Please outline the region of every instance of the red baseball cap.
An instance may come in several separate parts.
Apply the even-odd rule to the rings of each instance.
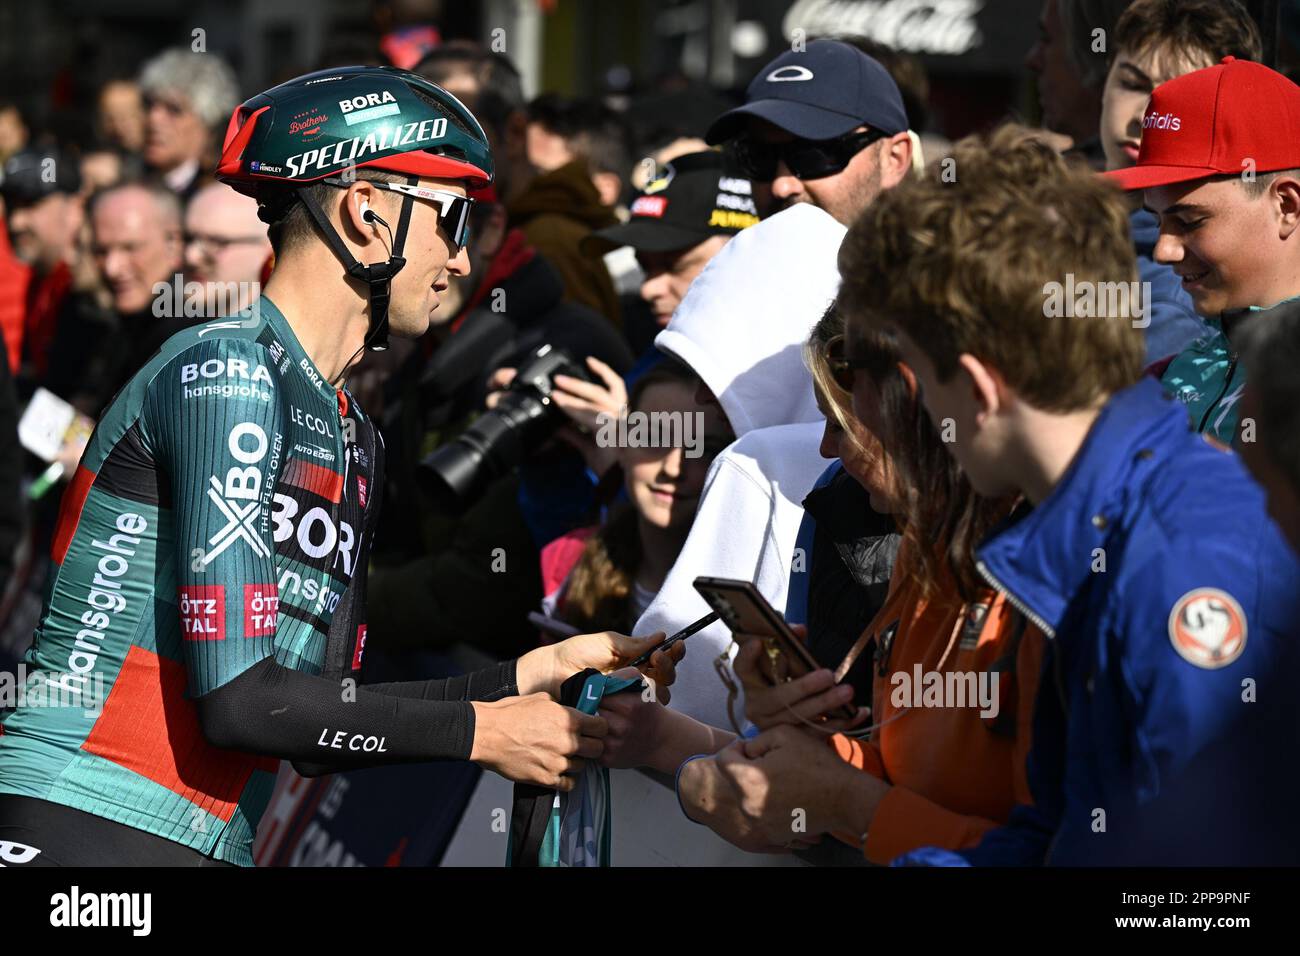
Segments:
[[[1218,65],[1188,73],[1158,86],[1153,92],[1143,122],[1143,134],[1136,166],[1108,172],[1103,175],[1127,190],[1143,189],[1218,175],[1239,175],[1249,167],[1260,173],[1300,167],[1300,86],[1264,65],[1227,56]]]

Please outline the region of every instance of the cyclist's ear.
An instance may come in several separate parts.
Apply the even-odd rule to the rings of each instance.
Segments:
[[[383,203],[379,198],[381,191],[365,180],[358,179],[340,194],[343,198],[338,211],[344,228],[344,234],[350,238],[364,243],[378,240],[384,235],[379,221],[369,216],[367,212],[384,215]]]

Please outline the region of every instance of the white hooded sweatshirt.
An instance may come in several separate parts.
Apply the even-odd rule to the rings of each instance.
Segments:
[[[805,496],[828,464],[818,453],[824,424],[802,354],[803,343],[836,295],[839,284],[837,253],[846,228],[817,207],[802,203],[745,230],[732,239],[693,282],[667,328],[655,338],[656,347],[688,364],[718,398],[737,438],[711,465],[689,536],[661,590],[633,629],[633,634],[673,633],[710,610],[691,583],[699,575],[750,580],[778,611],[785,607],[788,578]],[[730,645],[730,633],[720,621],[689,638],[672,692],[671,707],[709,724],[729,730],[725,689],[713,662]],[[743,700],[736,700],[737,719],[743,720]]]

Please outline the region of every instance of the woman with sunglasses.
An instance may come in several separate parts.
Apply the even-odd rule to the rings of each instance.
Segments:
[[[825,359],[841,386],[836,400],[851,403],[861,427],[882,442],[886,486],[905,533],[887,601],[849,653],[869,656],[874,666],[871,725],[845,728],[822,715],[849,700],[852,694],[825,669],[779,686],[770,686],[758,672],[759,641],[744,644],[735,665],[746,692],[746,717],[765,732],[753,739],[735,742],[712,760],[687,763],[680,775],[684,806],[701,780],[708,786],[712,815],[724,819],[738,811],[753,830],[750,839],[799,846],[829,832],[862,850],[869,861],[882,864],[918,846],[966,847],[1003,821],[1016,803],[1029,803],[1024,766],[1042,649],[1041,634],[977,577],[972,548],[982,535],[1011,510],[1012,502],[981,499],[973,493],[917,399],[915,381],[889,337],[854,328],[847,355],[831,352]],[[949,698],[946,688],[962,688],[966,699]]]
[[[879,441],[854,421],[843,392],[835,383],[825,355],[842,338],[843,320],[833,305],[814,327],[805,346],[805,358],[811,370],[819,406],[826,418],[821,455],[841,461],[843,473],[809,494],[804,505],[818,520],[809,578],[807,610],[811,633],[808,646],[815,657],[827,666],[835,666],[883,603],[897,544],[887,477]],[[668,707],[640,708],[627,699],[614,698],[600,711],[610,725],[603,762],[612,767],[648,766],[672,774],[690,755],[715,752],[743,731],[734,702],[737,688],[727,669],[719,668],[718,694],[728,693],[731,728],[713,727]],[[708,817],[711,826],[737,846],[751,851],[780,852],[787,848],[752,839],[752,827],[734,807],[727,813]],[[708,788],[720,782],[716,777],[682,794],[683,806],[693,819],[708,813]],[[871,662],[865,658],[851,673],[861,688],[860,704],[869,704],[871,692]],[[862,706],[857,720],[866,720],[867,708]]]

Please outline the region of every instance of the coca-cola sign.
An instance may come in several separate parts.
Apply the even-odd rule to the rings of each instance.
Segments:
[[[897,50],[920,54],[961,55],[979,46],[983,39],[975,19],[985,5],[984,0],[798,0],[789,9],[783,21],[783,31],[788,38],[854,34],[868,37]]]

